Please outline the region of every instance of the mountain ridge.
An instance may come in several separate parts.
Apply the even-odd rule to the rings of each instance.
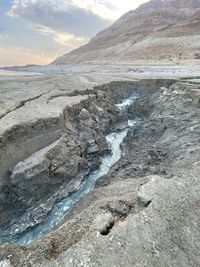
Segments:
[[[126,13],[109,27],[98,33],[95,37],[91,39],[89,43],[74,50],[60,57],[53,62],[53,64],[81,63],[95,61],[124,61],[147,60],[161,60],[194,59],[199,57],[200,49],[200,0],[191,0],[187,1],[173,0],[152,0],[140,6],[135,10],[132,10]]]

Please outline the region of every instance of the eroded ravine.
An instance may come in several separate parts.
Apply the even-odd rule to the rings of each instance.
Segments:
[[[110,152],[104,156],[100,157],[101,163],[98,169],[90,173],[84,178],[82,182],[76,186],[76,190],[68,196],[60,201],[61,202],[56,203],[44,222],[38,225],[33,227],[29,227],[26,231],[21,234],[17,235],[13,237],[8,237],[8,240],[5,239],[5,241],[13,242],[22,245],[27,245],[31,243],[41,237],[50,230],[62,220],[71,209],[75,203],[79,201],[81,197],[93,190],[94,187],[97,180],[108,173],[110,169],[121,157],[122,153],[121,149],[121,145],[128,132],[128,128],[135,126],[139,123],[138,117],[137,119],[130,120],[125,124],[127,125],[124,129],[113,132],[107,135],[106,139]],[[139,97],[139,94],[133,93],[128,99],[123,99],[120,103],[115,105],[119,110],[123,112],[127,112],[127,108]]]
[[[37,178],[41,178],[41,172],[36,172],[36,177],[31,175],[31,183],[35,180],[37,184],[31,184],[39,191],[43,186],[48,188],[43,191],[31,196],[29,201],[31,206],[27,208],[27,211],[23,212],[23,216],[17,218],[9,222],[10,227],[2,229],[1,240],[8,242],[16,242],[20,244],[28,244],[41,236],[47,232],[61,220],[70,209],[83,195],[92,190],[97,180],[101,177],[106,175],[114,163],[115,163],[121,158],[121,151],[120,146],[126,136],[128,127],[133,127],[139,120],[134,118],[140,116],[140,110],[134,114],[127,110],[137,97],[143,94],[140,86],[148,90],[148,95],[156,91],[156,87],[169,82],[166,81],[150,81],[145,81],[142,83],[114,83],[98,88],[96,96],[65,110],[63,116],[65,120],[66,130],[65,136],[59,141],[57,145],[44,155],[44,161],[47,167],[42,170],[42,176],[44,180],[44,185],[38,182]],[[29,182],[26,184],[16,179],[18,187],[30,186]],[[48,176],[53,183],[47,184],[45,176]],[[27,195],[18,196],[27,200]],[[111,149],[112,155],[105,154]],[[49,194],[45,195],[49,188],[51,188]],[[72,158],[72,162],[69,162],[68,156]],[[72,168],[77,171],[71,173]],[[38,202],[39,196],[42,196],[40,201]],[[71,151],[74,150],[74,155]],[[13,177],[14,171],[11,176]]]

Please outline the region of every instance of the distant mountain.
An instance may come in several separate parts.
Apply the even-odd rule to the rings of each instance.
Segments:
[[[128,61],[128,62],[140,60],[165,60],[169,61],[173,60],[200,59],[200,0],[151,0],[151,1],[142,5],[136,9],[127,13],[109,27],[99,33],[87,44],[71,52],[60,57],[53,62],[55,64],[61,64],[103,61]]]

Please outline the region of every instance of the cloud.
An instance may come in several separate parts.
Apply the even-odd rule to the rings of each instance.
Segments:
[[[97,14],[99,6],[98,2],[105,1],[96,1],[97,3],[95,6],[95,1],[91,0],[79,1],[81,0],[14,0],[8,15],[12,17],[19,17],[28,21],[32,23],[38,24],[42,26],[48,27],[57,31],[63,32],[67,32],[73,34],[77,36],[87,36],[91,37],[99,31],[109,25],[110,25],[111,21],[102,17]]]
[[[56,31],[53,29],[45,26],[41,26],[39,25],[37,26],[36,27],[38,32],[39,32],[44,35],[49,36],[53,39],[52,40],[56,42],[61,45],[68,47],[70,50],[75,48],[88,42],[89,40],[89,38],[85,37],[78,37],[73,34],[72,34],[65,32]]]
[[[128,11],[132,10],[136,8],[141,4],[150,1],[148,0],[99,0],[72,0],[73,4],[79,7],[84,9],[89,10],[95,14],[105,19],[108,19],[114,21],[120,17],[122,15]]]

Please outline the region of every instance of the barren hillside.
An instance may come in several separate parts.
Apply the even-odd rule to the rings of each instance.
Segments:
[[[200,0],[183,1],[183,0],[152,0],[149,2],[142,5],[137,9],[127,13],[109,27],[99,33],[87,44],[57,59],[52,63],[60,64],[101,61],[124,61],[129,62],[141,60],[155,60],[160,61],[164,60],[171,61],[177,60],[198,59],[200,58]]]

